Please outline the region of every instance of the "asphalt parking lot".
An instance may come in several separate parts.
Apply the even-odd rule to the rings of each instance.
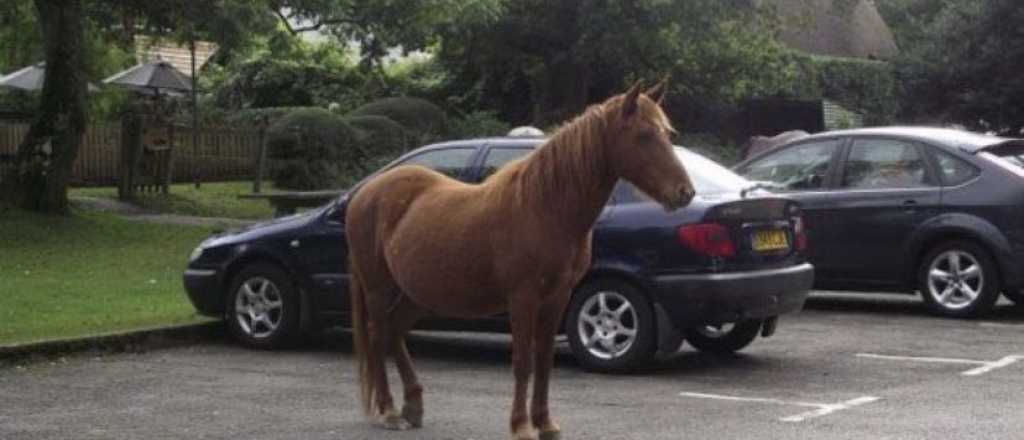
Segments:
[[[682,438],[821,439],[1004,439],[1020,438],[1024,429],[1024,312],[1002,304],[991,318],[979,321],[960,321],[930,317],[914,298],[827,294],[815,296],[804,311],[781,322],[777,336],[756,342],[740,355],[720,357],[700,354],[687,347],[679,354],[629,376],[609,376],[583,372],[562,348],[552,385],[552,410],[562,426],[564,439],[678,439]],[[220,341],[135,354],[75,357],[0,369],[0,438],[5,439],[203,439],[236,438],[259,439],[505,439],[512,380],[506,336],[459,333],[419,333],[410,344],[426,389],[426,427],[417,431],[391,432],[375,429],[361,418],[353,393],[357,391],[348,333],[337,331],[324,334],[302,348],[284,352],[254,352]]]

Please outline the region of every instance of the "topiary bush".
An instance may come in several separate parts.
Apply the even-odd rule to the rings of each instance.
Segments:
[[[346,183],[349,177],[362,171],[360,165],[365,158],[357,146],[359,133],[340,117],[324,109],[318,108],[300,108],[289,113],[270,126],[267,133],[268,174],[278,188],[296,190],[309,190],[333,188]]]
[[[401,125],[387,117],[376,115],[361,115],[344,118],[346,122],[355,129],[358,135],[358,143],[362,151],[372,158],[377,158],[381,157],[392,158],[407,150],[408,142],[405,130]]]
[[[423,99],[406,97],[394,97],[377,100],[366,104],[348,113],[348,117],[373,115],[386,117],[399,124],[406,130],[407,137],[412,146],[417,146],[441,138],[446,132],[446,119],[445,112],[439,107]]]

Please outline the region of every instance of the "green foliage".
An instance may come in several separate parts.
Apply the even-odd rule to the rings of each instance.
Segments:
[[[305,30],[320,30],[346,42],[353,41],[357,43],[365,66],[375,65],[393,48],[400,47],[407,51],[426,49],[437,41],[437,29],[453,26],[464,20],[472,20],[493,14],[498,6],[498,0],[419,0],[415,1],[401,0],[281,0],[272,2],[272,6],[283,17],[307,23]],[[292,27],[293,31],[303,31]]]
[[[481,137],[485,137],[504,136],[512,128],[509,124],[499,119],[496,112],[490,111],[473,111],[459,117],[451,118],[449,122],[449,128],[448,133],[450,138],[457,139],[461,139]]]
[[[808,67],[807,74],[811,75],[803,83],[814,85],[817,96],[834,100],[846,107],[864,115],[866,123],[870,125],[882,125],[890,123],[895,117],[899,109],[897,78],[891,64],[866,60],[819,57],[808,57],[806,61]]]
[[[349,110],[366,101],[361,91],[367,80],[353,64],[346,53],[331,45],[323,44],[311,46],[299,43],[284,52],[266,49],[257,52],[251,57],[229,66],[211,86],[213,90],[213,98],[217,105],[224,108],[241,109],[257,107],[319,106],[326,107],[333,103]]]
[[[357,139],[362,151],[372,158],[384,157],[393,158],[410,147],[404,128],[399,124],[386,116],[372,115],[356,115],[345,118],[345,122],[355,129],[357,133]]]
[[[418,145],[438,139],[446,132],[446,115],[441,108],[423,99],[407,97],[393,97],[382,99],[368,103],[354,110],[346,116],[350,117],[370,115],[384,116],[396,122],[404,127],[411,142]]]
[[[269,165],[268,174],[278,188],[298,190],[328,189],[341,184],[343,177],[354,174],[352,169],[359,168],[366,155],[357,149],[358,133],[340,117],[326,110],[317,108],[296,109],[282,118],[269,128],[267,141]]]
[[[917,11],[925,11],[912,23],[915,30],[903,32],[903,58],[897,63],[898,73],[905,92],[901,96],[905,104],[903,118],[928,123],[958,123],[974,129],[1019,134],[1024,126],[1024,83],[1020,79],[1020,66],[1024,58],[1024,29],[1018,25],[1024,21],[1024,10],[1017,1],[1009,0],[903,0],[905,15],[910,16]]]
[[[42,60],[43,56],[43,43],[35,9],[31,0],[7,0],[5,5],[0,7],[0,55],[0,74],[5,74]]]

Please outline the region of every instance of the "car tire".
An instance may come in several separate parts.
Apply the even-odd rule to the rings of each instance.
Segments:
[[[234,276],[226,303],[226,318],[230,332],[241,343],[252,348],[265,349],[283,348],[291,345],[299,334],[300,314],[299,307],[300,303],[295,286],[290,277],[279,267],[273,264],[260,262],[247,266]]]
[[[758,335],[762,326],[762,320],[746,320],[733,323],[726,323],[718,325],[707,325],[685,329],[684,334],[685,340],[698,350],[704,352],[718,354],[731,354],[743,349],[752,343]]]
[[[962,240],[955,240],[940,244],[929,251],[921,262],[918,273],[919,289],[926,305],[935,313],[943,316],[959,318],[976,317],[984,315],[989,312],[997,300],[1001,291],[998,272],[992,258],[986,250],[974,242]]]
[[[570,303],[565,324],[567,337],[574,356],[585,369],[597,372],[610,373],[626,372],[644,364],[651,359],[656,349],[656,325],[651,303],[637,288],[627,282],[615,279],[598,279],[586,283],[576,291]]]

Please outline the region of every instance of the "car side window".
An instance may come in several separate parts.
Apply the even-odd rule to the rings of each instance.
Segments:
[[[530,153],[533,149],[523,148],[507,148],[497,147],[490,149],[484,161],[481,171],[480,181],[482,181],[494,173],[503,166],[510,162],[523,157]]]
[[[409,158],[400,165],[419,165],[424,166],[458,179],[464,177],[468,163],[476,149],[469,147],[463,148],[451,148],[428,151]]]
[[[954,186],[962,184],[976,177],[981,172],[978,168],[971,164],[948,153],[934,149],[934,154],[936,159],[943,184],[947,186]]]
[[[777,189],[784,191],[795,191],[819,189],[824,187],[827,174],[833,157],[842,142],[839,138],[799,144],[768,155],[749,164],[742,168],[739,173],[748,180],[774,183]]]
[[[844,167],[841,187],[848,189],[867,189],[912,188],[929,186],[926,165],[920,150],[915,144],[894,139],[873,138],[869,139],[856,139],[852,145]]]

